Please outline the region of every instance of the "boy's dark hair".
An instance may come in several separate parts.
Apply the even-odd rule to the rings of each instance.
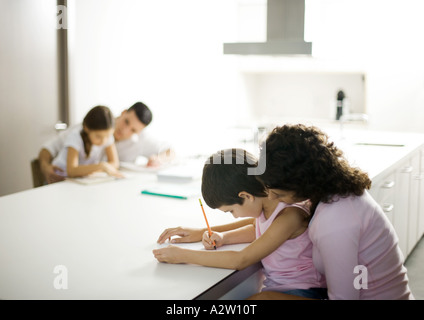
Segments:
[[[136,102],[135,104],[130,107],[127,111],[129,111],[134,110],[138,118],[145,126],[149,125],[152,120],[152,113],[151,111],[144,103],[140,102]]]
[[[225,149],[217,152],[209,157],[204,166],[203,170],[201,191],[204,199],[207,205],[212,208],[218,208],[224,205],[243,204],[244,199],[238,196],[239,192],[244,191],[249,193],[254,196],[263,197],[267,196],[264,186],[254,175],[248,175],[247,171],[248,167],[257,167],[257,159],[250,153],[242,149]]]

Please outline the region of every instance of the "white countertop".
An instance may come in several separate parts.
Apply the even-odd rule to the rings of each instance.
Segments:
[[[149,173],[134,173],[131,178],[94,185],[82,185],[68,181],[0,197],[0,299],[193,299],[229,276],[233,276],[236,271],[190,265],[171,265],[156,262],[151,251],[157,247],[156,240],[165,228],[177,226],[204,227],[205,223],[197,198],[186,200],[174,199],[140,194],[142,190],[156,184],[156,175]],[[325,130],[342,150],[350,161],[368,173],[373,180],[383,175],[407,155],[423,146],[424,135],[418,134],[376,132],[365,130],[344,130],[344,140],[340,136],[340,131]],[[235,221],[232,216],[217,210],[212,210],[204,205],[211,226]],[[56,290],[53,284],[58,275],[53,272],[57,265],[64,265],[68,272],[68,290]],[[403,145],[402,147],[392,146],[364,145],[360,143]]]
[[[324,130],[336,144],[340,149],[344,151],[346,158],[354,165],[367,172],[372,180],[384,175],[405,158],[404,157],[412,152],[418,151],[424,144],[424,134],[414,133],[406,133],[351,129],[344,129],[342,135],[339,128],[324,128]]]
[[[5,196],[0,198],[0,299],[192,299],[236,271],[191,265],[175,265],[159,263],[152,254],[152,250],[158,247],[156,240],[165,228],[179,226],[204,227],[205,223],[198,199],[181,200],[140,194],[142,189],[156,183],[156,176],[152,174],[134,174],[133,178],[93,185],[83,185],[67,181]],[[54,281],[59,274],[52,273],[57,265],[64,265],[68,272],[68,290],[55,290]],[[235,221],[231,215],[204,206],[211,225]]]

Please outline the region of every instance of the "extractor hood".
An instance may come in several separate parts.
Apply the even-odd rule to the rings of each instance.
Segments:
[[[257,55],[311,55],[312,51],[312,42],[304,42],[304,32],[305,0],[268,0],[267,5],[267,42],[262,42],[248,43],[244,42],[238,43],[224,43],[224,54]]]

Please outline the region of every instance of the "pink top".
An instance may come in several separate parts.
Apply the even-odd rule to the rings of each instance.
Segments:
[[[313,262],[318,271],[326,276],[329,299],[347,299],[351,300],[380,299],[413,299],[408,284],[406,269],[403,265],[403,256],[398,245],[398,240],[393,227],[383,212],[381,208],[366,191],[362,196],[352,196],[345,198],[333,198],[337,201],[330,203],[319,203],[309,226],[309,234],[313,244]]]
[[[307,289],[312,288],[325,287],[325,279],[314,267],[312,259],[312,244],[308,234],[308,228],[304,233],[293,239],[287,240],[272,253],[262,260],[263,269],[266,277],[264,284],[265,288],[262,290],[271,290],[281,292],[294,289]],[[309,214],[309,209],[300,205],[290,205],[280,202],[270,217],[266,219],[263,212],[256,220],[256,238],[260,237],[268,228],[279,213],[286,207],[295,206],[301,208]]]

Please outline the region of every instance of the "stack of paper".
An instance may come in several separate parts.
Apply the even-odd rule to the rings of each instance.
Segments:
[[[184,165],[180,165],[167,168],[159,171],[157,174],[158,181],[169,182],[177,182],[181,183],[190,182],[197,180],[201,178],[202,172],[203,164],[188,164]]]
[[[88,185],[106,182],[114,180],[118,178],[111,176],[104,172],[97,172],[90,175],[83,177],[71,178],[67,178],[67,179],[81,184]]]

